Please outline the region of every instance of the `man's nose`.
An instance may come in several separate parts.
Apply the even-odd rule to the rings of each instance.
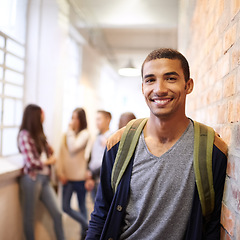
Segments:
[[[166,92],[167,91],[166,82],[162,79],[158,79],[160,80],[156,81],[155,91],[158,92]]]

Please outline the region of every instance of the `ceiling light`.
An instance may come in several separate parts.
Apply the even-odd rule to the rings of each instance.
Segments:
[[[131,61],[131,59],[126,66],[122,68],[121,67],[118,71],[119,75],[128,77],[139,76],[140,74],[140,70],[134,67]]]

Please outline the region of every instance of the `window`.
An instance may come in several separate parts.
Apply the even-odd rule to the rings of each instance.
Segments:
[[[21,43],[1,32],[0,33],[0,156],[7,156],[12,155],[18,153],[17,144],[17,135],[19,130],[19,126],[21,122],[23,106],[24,80],[25,58],[25,46]]]
[[[17,144],[17,136],[22,117],[23,106],[24,88],[25,57],[25,44],[27,12],[28,0],[1,0],[0,3],[0,156],[10,156],[18,153]]]

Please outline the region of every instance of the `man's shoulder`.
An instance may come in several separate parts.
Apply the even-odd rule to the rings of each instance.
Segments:
[[[108,151],[121,140],[122,135],[125,129],[125,127],[122,128],[118,130],[109,137],[107,141],[107,149]]]
[[[214,144],[217,148],[227,156],[228,152],[228,147],[226,143],[224,141],[219,135],[218,133],[215,133]]]

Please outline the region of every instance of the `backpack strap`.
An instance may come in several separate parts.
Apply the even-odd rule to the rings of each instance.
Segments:
[[[126,126],[126,127],[121,138],[116,158],[114,164],[111,177],[111,182],[112,188],[115,194],[118,185],[126,169],[135,150],[138,140],[143,129],[148,119],[149,118],[142,118],[144,119],[139,119],[130,121]]]
[[[212,128],[200,123],[194,121],[194,168],[196,183],[201,204],[203,216],[207,217],[211,214],[214,209],[215,195],[213,184],[212,161],[212,155],[215,132]]]

